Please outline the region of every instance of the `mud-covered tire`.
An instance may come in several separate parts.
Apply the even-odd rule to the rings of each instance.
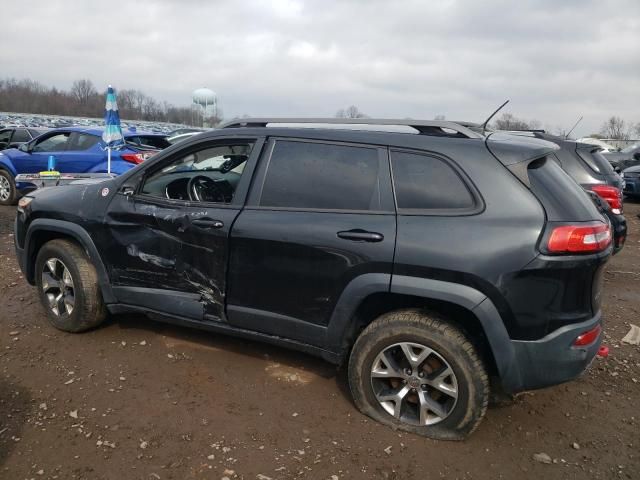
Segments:
[[[102,323],[108,314],[102,298],[96,271],[87,255],[80,246],[71,241],[63,239],[56,239],[48,242],[42,246],[37,255],[35,265],[35,279],[41,301],[49,321],[53,326],[63,331],[76,333],[91,329]],[[49,295],[56,296],[58,291],[65,289],[73,291],[73,305],[69,313],[65,300],[62,304],[56,306],[57,310],[52,309]],[[63,272],[66,268],[71,278],[71,288],[65,285],[70,282],[64,282],[62,277],[69,278],[64,274],[59,272],[60,279],[55,287],[49,288],[56,280],[49,265],[54,265],[53,271]],[[43,278],[43,272],[47,273],[49,277]]]
[[[17,192],[14,178],[10,173],[5,170],[0,169],[0,205],[4,206],[15,205],[17,198]]]
[[[348,368],[349,385],[357,408],[366,415],[386,425],[435,439],[448,440],[463,440],[477,428],[486,412],[489,399],[489,382],[486,368],[475,347],[463,333],[440,316],[417,309],[405,309],[391,312],[383,315],[367,326],[357,339],[351,353]],[[453,400],[425,384],[411,390],[418,415],[422,415],[419,405],[423,405],[424,394],[435,395],[449,404],[449,414],[440,416],[432,425],[418,417],[414,423],[397,418],[382,406],[380,389],[377,393],[373,389],[378,387],[379,378],[373,378],[372,368],[376,365],[376,375],[411,370],[402,368],[379,370],[381,355],[385,352],[392,355],[405,344],[417,346],[418,350],[411,350],[416,360],[421,346],[427,347],[421,352],[435,352],[436,362],[440,362],[439,371],[452,371],[455,376],[447,377],[455,384],[456,396]],[[401,381],[400,386],[390,386],[389,392],[413,385],[416,380],[415,375]],[[428,378],[432,378],[428,372],[425,361],[423,365],[414,369]],[[409,404],[408,413],[414,407]],[[384,402],[388,409],[389,402]],[[402,361],[401,354],[397,360]]]

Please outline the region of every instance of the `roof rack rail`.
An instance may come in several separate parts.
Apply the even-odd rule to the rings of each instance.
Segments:
[[[317,124],[340,125],[365,125],[398,126],[407,126],[413,128],[422,134],[434,136],[469,138],[484,138],[483,136],[466,127],[455,122],[432,120],[434,121],[403,119],[382,119],[362,118],[354,119],[332,118],[242,118],[229,121],[221,125],[219,128],[260,127],[267,127],[268,124]],[[446,132],[446,129],[455,132],[454,134]]]

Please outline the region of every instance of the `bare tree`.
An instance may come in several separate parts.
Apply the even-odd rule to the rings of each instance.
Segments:
[[[98,93],[90,80],[76,80],[69,91],[61,90],[54,87],[50,88],[30,79],[0,79],[0,111],[77,116],[101,117],[104,113],[105,99],[104,93]],[[122,119],[137,120],[168,121],[175,123],[192,124],[191,109],[187,107],[175,107],[167,102],[160,102],[138,90],[123,89],[118,92],[118,105]]]
[[[72,96],[76,99],[79,104],[84,105],[88,104],[92,96],[97,95],[97,92],[91,80],[84,79],[74,81],[70,92]]]
[[[540,127],[541,123],[537,120],[532,120],[528,122],[522,119],[517,118],[513,114],[509,113],[503,113],[499,118],[495,120],[493,127],[497,130],[521,130],[536,129]]]
[[[625,122],[622,118],[616,116],[612,116],[604,123],[601,129],[601,134],[606,138],[611,139],[628,140],[630,137],[629,131],[627,130],[627,126]]]
[[[441,114],[437,114],[439,115],[434,116],[434,120],[438,121],[442,121],[446,120],[446,116]]]
[[[338,118],[356,119],[359,118],[367,118],[368,116],[359,110],[355,105],[351,105],[346,109],[341,109],[337,111],[335,116]]]

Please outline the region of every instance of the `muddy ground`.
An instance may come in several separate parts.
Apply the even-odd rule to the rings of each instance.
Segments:
[[[0,207],[0,479],[222,479],[295,479],[420,479],[573,478],[586,479],[640,479],[640,347],[620,343],[631,323],[640,324],[640,204],[626,203],[631,235],[625,249],[609,263],[605,283],[606,344],[612,349],[607,359],[597,359],[585,376],[571,383],[524,395],[512,406],[490,409],[482,425],[469,440],[459,443],[437,442],[385,428],[358,413],[351,402],[343,371],[305,354],[153,322],[141,316],[112,317],[102,328],[81,335],[64,334],[48,325],[34,290],[21,277],[13,252],[13,208]],[[540,463],[532,457],[544,452],[553,459],[551,464]]]

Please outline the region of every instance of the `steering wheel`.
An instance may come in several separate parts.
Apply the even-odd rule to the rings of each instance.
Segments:
[[[197,175],[190,179],[187,185],[187,192],[190,200],[193,201],[204,202],[225,203],[225,196],[214,180],[204,175]]]

